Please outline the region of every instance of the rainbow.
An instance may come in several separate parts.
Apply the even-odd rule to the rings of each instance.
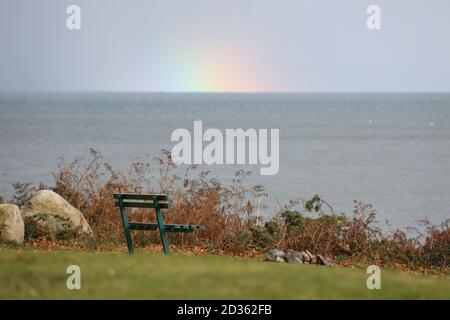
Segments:
[[[181,50],[164,57],[164,62],[153,76],[153,80],[157,82],[156,86],[162,91],[181,92],[261,92],[270,91],[267,78],[265,78],[257,64],[249,57],[235,50],[205,50],[196,52],[191,49],[188,53]]]

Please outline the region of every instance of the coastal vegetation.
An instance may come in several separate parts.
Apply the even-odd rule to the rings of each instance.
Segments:
[[[170,152],[163,150],[162,155],[148,161],[136,160],[128,171],[118,171],[106,162],[98,151],[91,149],[86,155],[70,162],[60,159],[57,170],[53,175],[53,185],[18,183],[14,185],[16,191],[10,202],[21,207],[37,191],[43,189],[53,190],[82,213],[93,232],[94,236],[88,237],[61,234],[56,237],[37,237],[25,228],[24,246],[18,249],[36,248],[42,250],[84,250],[109,251],[126,250],[121,221],[112,197],[113,192],[168,193],[174,206],[165,213],[166,223],[204,224],[208,229],[190,234],[169,234],[169,240],[175,252],[254,257],[261,257],[270,249],[309,251],[332,258],[337,265],[366,267],[371,264],[397,270],[401,269],[429,273],[448,273],[450,264],[450,219],[437,226],[427,221],[418,221],[417,226],[400,229],[384,230],[376,220],[376,211],[372,205],[355,201],[352,214],[337,213],[329,202],[319,195],[315,195],[308,199],[299,198],[279,207],[271,216],[263,219],[260,215],[264,202],[269,196],[261,185],[248,186],[246,178],[252,173],[241,170],[236,172],[230,184],[226,184],[194,165],[180,168],[172,161]],[[142,232],[133,234],[136,247],[143,249],[159,249],[159,240],[157,232]],[[154,221],[154,213],[135,208],[130,214],[134,221]]]

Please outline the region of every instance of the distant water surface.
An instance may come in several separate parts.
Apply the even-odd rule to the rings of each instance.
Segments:
[[[51,182],[50,172],[54,171],[59,155],[69,160],[84,154],[90,146],[102,152],[106,160],[119,169],[127,169],[135,158],[149,154],[153,156],[159,155],[162,148],[171,149],[170,135],[175,128],[193,129],[193,120],[202,120],[204,128],[276,128],[280,129],[280,170],[276,176],[259,176],[259,166],[247,167],[255,172],[248,182],[252,184],[263,184],[270,193],[272,202],[277,200],[281,203],[300,196],[307,198],[317,193],[326,198],[336,210],[351,213],[354,199],[375,204],[380,223],[387,219],[395,226],[410,226],[418,219],[427,218],[436,224],[450,218],[450,94],[266,94],[98,93],[2,93],[0,97],[0,194],[9,198],[13,191],[11,184],[15,182]],[[237,166],[213,166],[208,168],[225,181],[229,181]]]

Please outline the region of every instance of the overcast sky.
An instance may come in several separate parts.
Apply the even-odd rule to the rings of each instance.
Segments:
[[[144,0],[140,1],[86,0],[0,0],[0,90],[102,90],[151,91],[296,91],[301,92],[450,91],[450,0],[327,0]],[[366,28],[366,9],[371,3],[381,7],[381,30],[371,31]],[[66,9],[72,3],[81,7],[81,30],[67,30],[66,25]]]

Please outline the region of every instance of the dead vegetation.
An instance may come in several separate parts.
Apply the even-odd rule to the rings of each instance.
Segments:
[[[53,174],[54,182],[52,186],[40,185],[36,187],[29,183],[18,183],[14,185],[16,192],[11,201],[21,206],[37,189],[51,189],[62,196],[82,212],[96,235],[95,240],[75,239],[70,243],[28,239],[33,246],[69,247],[88,248],[99,250],[108,250],[125,246],[121,221],[111,195],[117,192],[168,193],[174,206],[165,213],[165,222],[170,223],[204,224],[208,229],[190,234],[169,234],[169,241],[177,250],[251,256],[259,255],[271,248],[301,250],[305,249],[335,258],[341,265],[352,265],[372,263],[389,267],[430,272],[448,272],[450,263],[450,236],[449,219],[438,227],[427,221],[419,221],[417,226],[404,230],[382,231],[376,220],[376,210],[370,205],[355,201],[353,215],[336,214],[331,205],[317,194],[308,200],[301,199],[290,202],[271,217],[262,221],[257,218],[256,212],[263,207],[260,200],[268,196],[262,186],[247,187],[245,178],[251,173],[240,170],[236,172],[230,185],[226,185],[206,171],[199,171],[195,165],[182,170],[173,163],[169,151],[163,151],[161,156],[148,161],[136,160],[128,172],[118,172],[105,162],[98,151],[91,149],[85,156],[68,163],[60,159],[57,172]],[[133,235],[136,246],[156,247],[160,243],[156,232],[140,232]],[[154,221],[154,213],[136,209],[130,213],[133,219],[139,221]]]

